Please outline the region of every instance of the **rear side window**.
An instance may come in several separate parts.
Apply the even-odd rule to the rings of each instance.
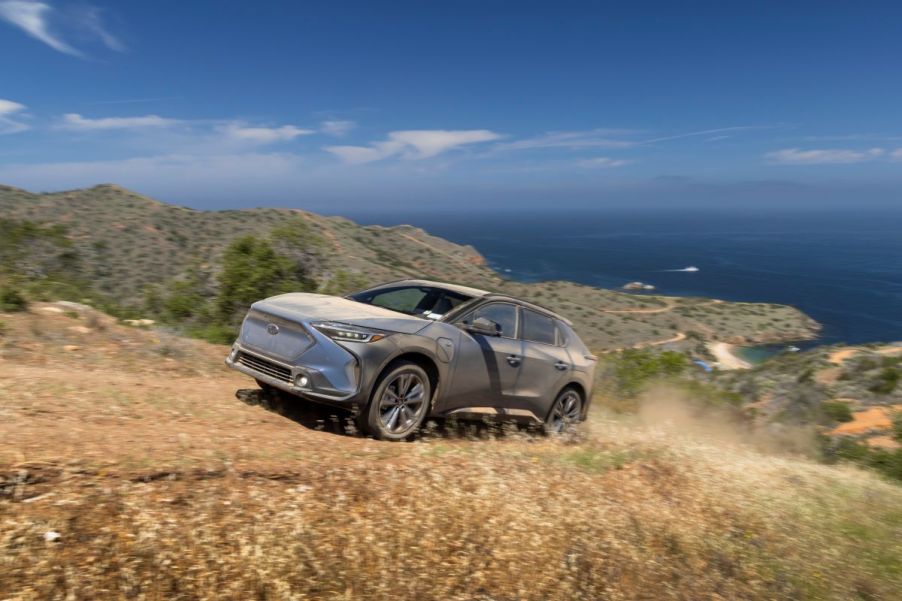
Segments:
[[[554,320],[550,318],[535,312],[528,309],[523,309],[523,323],[521,331],[521,338],[524,340],[552,345],[556,344],[556,330]]]
[[[516,306],[506,303],[492,303],[478,308],[464,318],[464,323],[470,323],[474,320],[481,317],[489,320],[495,323],[499,328],[499,335],[503,337],[511,338],[515,337],[517,316],[516,315]]]

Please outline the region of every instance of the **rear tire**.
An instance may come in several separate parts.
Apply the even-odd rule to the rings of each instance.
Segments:
[[[412,362],[402,361],[388,367],[379,380],[374,389],[367,407],[361,412],[359,419],[362,430],[380,440],[398,441],[407,439],[419,429],[429,413],[431,405],[432,387],[428,375],[423,368]]]
[[[547,417],[544,426],[544,430],[546,434],[562,434],[572,429],[580,420],[582,413],[583,401],[582,396],[576,388],[568,387],[561,391],[555,400]]]

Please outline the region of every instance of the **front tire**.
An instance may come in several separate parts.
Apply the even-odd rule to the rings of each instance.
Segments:
[[[432,389],[430,379],[424,369],[415,363],[404,361],[389,367],[380,379],[371,396],[369,404],[360,416],[362,429],[376,438],[383,440],[399,441],[407,439],[419,429],[429,412],[431,403]]]
[[[545,432],[549,434],[559,434],[564,433],[573,428],[580,421],[583,404],[582,396],[575,388],[569,387],[562,390],[554,402],[545,423],[544,428]]]

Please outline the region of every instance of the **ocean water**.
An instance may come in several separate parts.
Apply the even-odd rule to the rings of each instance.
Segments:
[[[902,341],[902,210],[758,211],[645,210],[563,211],[552,213],[412,213],[351,216],[364,223],[409,223],[455,242],[474,245],[500,273],[513,279],[529,281],[564,279],[615,289],[636,280],[655,285],[655,293],[711,297],[729,300],[783,303],[796,306],[825,325],[818,343],[889,341]],[[691,266],[699,271],[680,271]]]

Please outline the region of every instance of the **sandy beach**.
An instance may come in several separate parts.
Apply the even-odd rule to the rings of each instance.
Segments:
[[[736,346],[723,342],[710,342],[707,346],[710,352],[715,356],[717,366],[722,369],[747,369],[752,367],[751,364],[738,356],[732,351]]]

